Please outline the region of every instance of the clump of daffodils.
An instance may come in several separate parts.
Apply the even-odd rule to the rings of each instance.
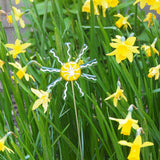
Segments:
[[[127,158],[129,160],[140,160],[140,149],[144,147],[151,146],[155,145],[151,142],[147,142],[149,141],[142,143],[142,138],[140,134],[141,134],[142,130],[142,128],[138,128],[137,131],[137,135],[134,141],[133,142],[133,143],[125,141],[126,140],[122,140],[118,142],[120,145],[131,147],[130,153],[129,154]]]

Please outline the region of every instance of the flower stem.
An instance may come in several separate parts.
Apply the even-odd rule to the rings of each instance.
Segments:
[[[75,97],[74,88],[73,81],[71,81],[72,89],[73,98],[75,113],[76,120],[77,128],[78,138],[80,150],[81,158],[81,160],[83,160],[82,148],[81,143],[80,133],[78,120],[77,109],[76,105],[76,101]]]

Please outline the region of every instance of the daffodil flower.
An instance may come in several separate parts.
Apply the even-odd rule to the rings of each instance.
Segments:
[[[149,12],[146,16],[144,20],[142,21],[144,22],[148,22],[148,27],[150,27],[150,25],[153,25],[153,19],[156,19],[156,17],[153,13]]]
[[[124,17],[124,16],[119,13],[119,14],[113,16],[118,17],[120,18],[118,19],[120,20],[116,21],[115,25],[119,28],[121,28],[123,25],[124,29],[127,29],[128,25],[132,30],[132,28],[130,24],[127,20],[128,20],[129,16]]]
[[[155,80],[156,80],[160,77],[159,76],[160,65],[155,66],[157,67],[153,67],[149,69],[149,72],[148,77],[151,78],[155,76]]]
[[[104,18],[105,16],[105,12],[107,8],[112,7],[116,7],[118,5],[119,1],[120,0],[93,0],[94,9],[94,13],[95,15],[99,15],[98,6],[102,6],[103,14]],[[82,12],[86,12],[91,13],[90,4],[90,0],[86,0],[86,1],[83,6],[82,8]]]
[[[133,5],[134,5],[140,2],[140,7],[142,10],[145,6],[147,2],[147,0],[136,0]]]
[[[131,104],[128,109],[128,113],[125,119],[118,119],[110,117],[108,118],[111,120],[115,120],[113,121],[119,122],[118,130],[120,130],[122,127],[121,134],[126,135],[130,135],[131,129],[132,128],[136,129],[136,131],[139,127],[137,123],[138,123],[138,120],[136,120],[132,119],[132,113],[134,107],[136,107],[132,104]]]
[[[142,139],[140,135],[140,133],[142,129],[143,128],[139,128],[138,130],[137,128],[137,135],[134,141],[133,142],[133,143],[125,141],[126,140],[122,140],[118,142],[120,145],[131,147],[130,153],[129,154],[127,158],[129,160],[140,160],[140,149],[144,147],[151,146],[155,145],[151,142],[146,142],[142,143]]]
[[[155,39],[151,45],[152,46],[149,46],[144,44],[141,48],[142,49],[144,49],[146,53],[147,57],[150,57],[153,50],[153,53],[159,55],[159,51],[155,48],[155,44],[157,40],[157,38],[155,38]]]
[[[122,62],[121,61],[126,59],[126,58],[130,61],[128,62],[132,62],[133,60],[133,53],[139,53],[138,49],[137,51],[138,46],[133,46],[136,40],[136,37],[130,37],[125,40],[125,37],[117,35],[116,38],[117,39],[112,39],[113,42],[109,44],[111,45],[110,46],[113,48],[115,48],[115,50],[108,54],[105,55],[110,56],[111,56],[115,55],[116,57],[117,64],[118,63]]]
[[[82,69],[87,67],[92,66],[92,65],[97,63],[96,59],[92,60],[87,63],[82,63],[84,64],[79,65],[79,60],[80,62],[81,57],[84,53],[84,51],[88,48],[86,47],[88,46],[84,45],[78,57],[75,61],[71,61],[71,55],[69,54],[70,48],[70,43],[66,43],[66,44],[68,48],[67,52],[68,58],[68,62],[64,63],[60,61],[59,57],[57,56],[52,48],[50,51],[57,60],[61,65],[61,69],[51,68],[46,67],[42,66],[41,69],[41,71],[46,72],[58,72],[60,76],[59,78],[54,81],[49,85],[48,85],[47,89],[48,91],[53,87],[59,82],[63,80],[68,81],[65,83],[65,87],[63,99],[65,100],[67,96],[66,93],[68,89],[68,84],[70,81],[74,81],[78,88],[82,96],[84,95],[84,94],[77,81],[80,78],[78,77],[83,77],[91,80],[96,81],[96,76],[88,74],[82,73],[81,74]]]
[[[113,103],[115,107],[117,107],[118,101],[119,100],[122,98],[126,101],[127,101],[127,99],[123,93],[123,90],[119,88],[121,87],[118,85],[116,92],[111,95],[104,100],[108,100],[112,98],[113,98]]]
[[[17,63],[8,63],[18,69],[17,73],[16,74],[19,79],[22,79],[24,76],[26,80],[27,80],[28,82],[30,77],[34,82],[35,80],[32,75],[30,75],[26,73],[28,65],[27,65],[24,67],[22,67],[20,63],[16,62]],[[12,76],[13,81],[14,80],[14,76]]]
[[[4,144],[7,138],[10,134],[12,134],[16,137],[13,132],[8,132],[5,136],[0,139],[0,151],[4,152],[6,149],[10,154],[11,152],[14,153],[11,149],[6,146],[4,145],[6,144]]]
[[[25,49],[31,45],[31,43],[25,43],[21,44],[21,41],[18,39],[16,39],[15,44],[8,44],[4,45],[8,48],[11,48],[13,50],[9,51],[9,54],[13,55],[14,60],[16,58],[18,54],[23,53],[27,52],[26,51]]]
[[[21,12],[21,10],[16,8],[17,7],[12,7],[15,18],[16,21],[19,21],[21,27],[24,28],[25,28],[25,24],[23,18],[22,20],[22,15],[26,12]]]
[[[156,0],[155,3],[152,4],[150,8],[150,10],[156,10],[159,15],[160,13],[160,1],[158,0]]]
[[[35,101],[33,105],[32,110],[33,110],[37,109],[42,103],[42,105],[44,109],[44,114],[46,112],[48,107],[48,103],[50,102],[49,96],[49,92],[47,91],[39,90],[32,88],[31,89],[31,90],[39,99]]]
[[[0,10],[0,22],[1,20],[1,14],[5,14],[4,15],[10,27],[10,23],[11,25],[13,23],[12,18],[12,16],[7,13],[3,10]]]
[[[3,66],[5,62],[1,60],[0,61],[0,67],[4,73],[4,71]]]

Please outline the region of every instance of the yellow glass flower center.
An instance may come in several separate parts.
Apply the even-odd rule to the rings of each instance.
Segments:
[[[64,64],[61,68],[60,75],[64,80],[69,81],[73,81],[77,80],[80,76],[81,74],[81,70],[80,66],[76,63],[71,61],[72,62],[68,62]]]

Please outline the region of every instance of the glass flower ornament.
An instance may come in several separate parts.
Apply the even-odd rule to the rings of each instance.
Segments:
[[[90,80],[96,81],[96,77],[95,75],[85,74],[87,73],[82,73],[82,69],[86,68],[93,65],[97,63],[96,59],[94,59],[88,62],[83,64],[79,64],[79,62],[82,56],[85,52],[86,48],[87,50],[87,46],[88,45],[84,44],[76,60],[75,61],[71,61],[71,56],[69,52],[70,50],[70,43],[64,43],[67,45],[68,49],[67,51],[68,59],[66,63],[61,62],[61,61],[57,55],[55,53],[53,49],[50,50],[50,53],[54,54],[53,55],[61,65],[61,68],[59,69],[55,68],[51,68],[42,66],[41,69],[41,71],[46,72],[51,72],[49,73],[55,72],[59,73],[60,77],[47,86],[47,90],[49,93],[52,87],[53,87],[59,82],[63,80],[65,80],[66,81],[65,86],[64,94],[63,99],[65,100],[67,96],[66,91],[67,93],[68,87],[68,83],[72,81],[74,81],[80,92],[83,97],[84,94],[77,81],[80,78],[78,77],[83,77]]]

